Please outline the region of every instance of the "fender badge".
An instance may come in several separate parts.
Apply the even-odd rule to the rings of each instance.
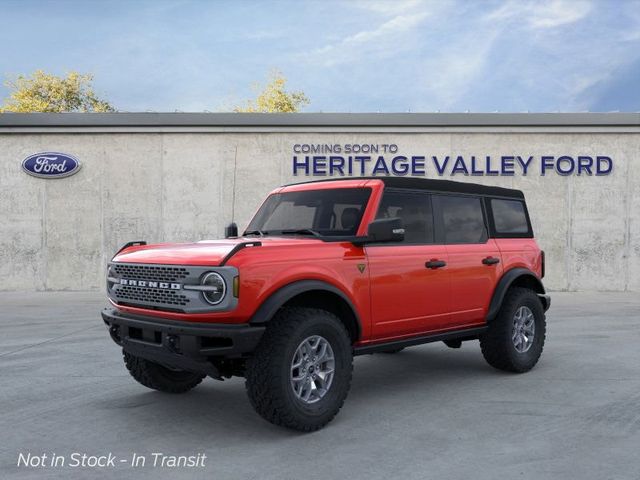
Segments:
[[[366,265],[364,264],[357,264],[357,267],[361,274],[362,273],[363,273],[366,267]]]

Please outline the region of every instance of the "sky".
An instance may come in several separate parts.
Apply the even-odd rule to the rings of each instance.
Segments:
[[[115,0],[0,0],[0,75],[5,79],[39,69],[60,75],[71,70],[94,74],[94,90],[121,111],[227,111],[253,96],[275,68],[286,76],[290,90],[303,90],[312,102],[303,110],[315,112],[521,112],[640,111],[640,0],[539,0],[535,1],[411,0],[295,1]],[[0,87],[0,99],[7,96],[8,88]]]

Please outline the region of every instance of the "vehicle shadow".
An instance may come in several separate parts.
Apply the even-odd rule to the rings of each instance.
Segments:
[[[122,390],[110,400],[108,408],[117,410],[116,420],[125,422],[130,429],[132,423],[143,425],[148,438],[188,433],[182,437],[193,439],[209,439],[213,436],[222,435],[228,441],[284,440],[301,434],[274,426],[263,420],[254,412],[246,395],[243,378],[236,378],[220,382],[208,379],[192,391],[182,395],[174,395],[138,390],[138,386],[132,386],[140,393],[124,396]],[[427,406],[432,399],[432,393],[436,388],[439,394],[455,394],[465,382],[484,377],[488,379],[503,375],[487,366],[477,348],[452,350],[431,346],[422,346],[408,349],[396,354],[376,354],[355,358],[352,386],[345,408],[355,411],[406,393],[422,398]],[[349,420],[340,415],[333,422],[340,424]],[[162,419],[167,421],[152,421]]]

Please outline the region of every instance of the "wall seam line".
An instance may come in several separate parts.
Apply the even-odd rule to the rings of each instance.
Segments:
[[[162,133],[160,133],[160,160],[161,164],[160,173],[161,171],[160,180],[160,241],[165,243],[165,229],[164,212],[165,190],[165,147],[164,140],[165,142],[165,135]]]
[[[566,286],[566,290],[570,292],[573,287],[571,270],[571,266],[573,261],[573,253],[572,249],[573,239],[573,220],[574,212],[573,189],[573,178],[569,178],[567,184],[567,200],[569,216],[567,224],[567,231],[566,246],[567,250],[565,254],[565,264]]]
[[[631,197],[630,174],[630,166],[631,162],[627,159],[626,164],[625,180],[626,186],[626,192],[625,199],[626,203],[625,208],[625,227],[623,251],[624,267],[624,291],[629,291],[630,275],[631,238]]]

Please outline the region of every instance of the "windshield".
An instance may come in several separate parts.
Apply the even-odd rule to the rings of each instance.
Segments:
[[[256,214],[246,230],[244,235],[278,235],[295,234],[321,236],[352,236],[356,233],[372,190],[368,188],[339,188],[334,189],[288,192],[271,195]]]

